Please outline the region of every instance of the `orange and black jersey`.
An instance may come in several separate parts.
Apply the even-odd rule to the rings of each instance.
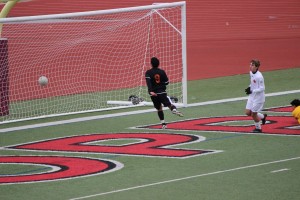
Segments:
[[[148,92],[154,92],[158,94],[162,93],[166,93],[166,85],[170,84],[169,83],[169,80],[164,70],[163,70],[159,68],[152,68],[148,70],[147,70],[145,74],[146,81],[148,89]]]

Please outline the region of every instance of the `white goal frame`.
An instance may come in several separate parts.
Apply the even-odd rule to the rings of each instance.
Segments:
[[[23,17],[1,18],[0,21],[0,26],[3,26],[3,29],[5,29],[5,24],[10,24],[31,21],[64,19],[64,18],[85,17],[97,15],[102,15],[118,13],[131,12],[146,10],[152,9],[154,11],[158,9],[177,7],[181,7],[181,30],[175,30],[181,35],[182,41],[181,47],[182,49],[181,55],[182,57],[182,94],[182,98],[180,103],[174,103],[175,105],[180,107],[184,107],[188,106],[187,97],[187,68],[186,35],[186,4],[185,0],[180,2],[166,3],[159,3],[151,5],[123,8],[103,10],[96,11],[80,12],[75,13],[55,14],[49,15],[31,16]],[[136,105],[129,101],[107,101],[108,104],[116,104],[121,105],[108,108],[103,108],[91,110],[87,110],[75,112],[69,112],[46,115],[36,116],[31,117],[11,118],[0,120],[0,124],[27,120],[58,116],[84,113],[100,111],[104,110],[108,110],[124,108],[140,106],[153,106],[152,102],[143,101]],[[165,23],[169,23],[167,19],[165,19]],[[2,38],[2,40],[6,40],[6,38]],[[172,24],[169,25],[172,26]],[[176,27],[173,28],[176,29]]]

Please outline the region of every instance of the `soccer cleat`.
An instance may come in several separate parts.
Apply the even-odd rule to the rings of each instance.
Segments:
[[[251,132],[256,133],[262,133],[262,129],[258,129],[256,128]]]
[[[183,117],[183,114],[179,111],[174,109],[173,111],[172,109],[172,113],[180,117]]]
[[[261,119],[262,123],[262,125],[265,125],[267,116],[267,114],[262,114],[265,116],[263,117],[265,118]]]
[[[167,128],[167,124],[166,123],[162,123],[162,129],[166,129]]]

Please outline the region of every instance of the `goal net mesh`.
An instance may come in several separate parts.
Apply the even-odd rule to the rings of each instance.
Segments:
[[[182,30],[181,6],[174,7],[115,12],[78,16],[64,16],[52,18],[45,16],[39,19],[29,18],[25,20],[3,23],[2,38],[7,38],[7,61],[3,60],[1,62],[7,62],[9,66],[0,68],[1,76],[4,77],[1,84],[1,105],[6,105],[7,109],[2,108],[0,122],[11,121],[21,119],[36,118],[48,116],[96,111],[104,109],[114,108],[120,105],[106,103],[110,101],[129,101],[129,96],[134,95],[146,101],[151,101],[146,88],[145,75],[146,70],[150,68],[150,59],[154,56],[158,57],[161,62],[160,67],[166,71],[170,80],[167,95],[177,97],[180,104],[183,98],[182,85],[183,70],[182,45]],[[43,86],[39,84],[38,78],[45,75],[48,79],[48,84]],[[0,51],[5,53],[5,48],[1,47]]]

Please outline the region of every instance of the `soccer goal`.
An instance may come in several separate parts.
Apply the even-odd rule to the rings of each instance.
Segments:
[[[154,56],[158,57],[161,63],[160,67],[166,71],[170,80],[168,87],[168,95],[174,97],[177,105],[187,106],[186,41],[186,11],[185,2],[175,2],[173,3],[162,3],[144,6],[95,11],[49,15],[6,18],[0,19],[0,24],[2,28],[0,44],[1,79],[0,88],[1,96],[0,123],[47,117],[105,110],[137,106],[152,105],[146,88],[145,75],[146,70],[150,68],[150,58]]]

